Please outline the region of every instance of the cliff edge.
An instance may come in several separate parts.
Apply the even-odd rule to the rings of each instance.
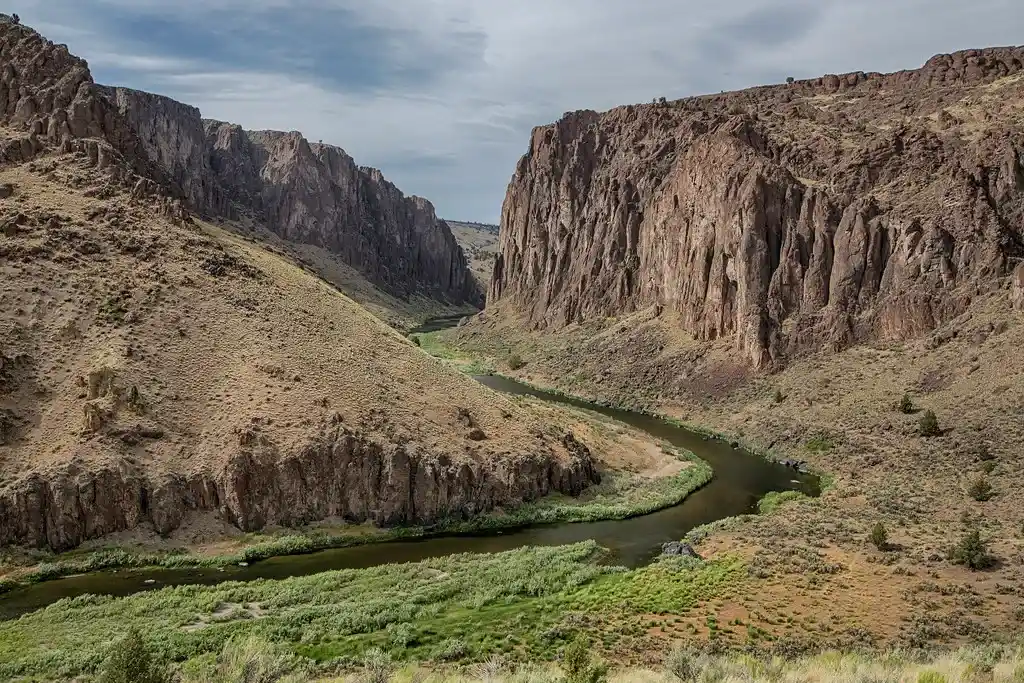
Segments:
[[[580,110],[533,131],[529,150],[518,163],[503,205],[500,243],[487,304],[523,315],[534,328],[549,329],[652,307],[677,312],[684,330],[700,340],[729,339],[755,367],[770,367],[813,349],[916,336],[962,312],[976,294],[999,287],[1024,254],[1024,47],[964,51],[932,58],[919,70],[885,74],[859,72],[717,95],[620,107],[604,113]]]

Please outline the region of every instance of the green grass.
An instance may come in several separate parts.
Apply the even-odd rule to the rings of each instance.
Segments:
[[[771,492],[762,497],[758,502],[757,509],[760,514],[770,514],[787,503],[794,501],[803,500],[808,498],[805,494],[799,491],[785,491],[783,492]]]
[[[434,331],[434,332],[417,333],[409,337],[416,336],[420,349],[432,356],[448,363],[465,373],[473,375],[484,375],[493,373],[495,369],[492,364],[479,358],[467,356],[442,342],[438,336],[445,330]]]
[[[829,435],[821,433],[814,435],[806,441],[805,446],[808,450],[814,453],[821,453],[831,451],[836,445],[834,439]]]
[[[109,645],[134,626],[162,659],[178,662],[208,658],[233,637],[257,636],[316,662],[355,661],[373,646],[386,649],[397,659],[434,660],[442,659],[479,660],[497,653],[517,652],[531,659],[550,659],[588,623],[616,624],[630,616],[659,611],[683,613],[701,602],[729,592],[746,575],[741,562],[731,557],[707,563],[665,560],[635,571],[600,565],[603,553],[593,541],[569,546],[521,549],[495,554],[464,554],[406,564],[330,572],[276,581],[229,582],[214,586],[180,586],[121,598],[89,596],[63,600],[16,620],[0,623],[0,679],[18,676],[69,678],[98,671]]]

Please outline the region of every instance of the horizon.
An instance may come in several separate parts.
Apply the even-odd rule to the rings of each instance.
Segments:
[[[919,68],[932,56],[961,50],[1014,44],[1024,32],[1024,8],[1006,0],[992,0],[968,6],[948,0],[861,1],[858,5],[802,0],[750,0],[687,11],[685,22],[664,21],[680,12],[669,0],[643,0],[628,7],[611,3],[595,9],[578,0],[552,6],[529,0],[529,10],[478,6],[466,0],[436,0],[385,7],[365,7],[351,0],[186,0],[170,8],[155,0],[96,0],[88,9],[70,0],[15,0],[7,11],[88,62],[96,82],[160,94],[199,108],[203,117],[236,123],[247,129],[291,130],[346,150],[359,164],[380,169],[403,193],[428,198],[441,218],[498,225],[505,189],[534,127],[553,123],[565,112],[589,109],[600,111],[665,95],[669,100],[817,77],[827,73],[888,72]],[[1000,15],[999,23],[978,19]]]

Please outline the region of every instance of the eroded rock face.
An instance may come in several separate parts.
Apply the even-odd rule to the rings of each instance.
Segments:
[[[165,97],[131,89],[98,86],[137,134],[149,159],[163,167],[195,210],[210,215],[226,215],[229,207],[211,170],[209,149],[199,109]]]
[[[503,206],[501,244],[487,301],[524,311],[538,329],[655,306],[666,306],[680,313],[686,330],[702,340],[731,337],[753,365],[763,367],[825,344],[836,347],[862,340],[897,339],[918,335],[963,310],[973,296],[995,287],[1024,253],[1024,134],[1013,114],[1024,93],[1024,47],[938,55],[920,70],[887,75],[857,73],[675,102],[570,113],[555,124],[533,130],[529,152],[519,162]]]
[[[5,15],[0,15],[0,123],[22,134],[0,141],[0,161],[22,161],[30,159],[47,147],[59,147],[65,151],[90,149],[90,158],[95,166],[108,166],[115,160],[131,175],[140,175],[167,186],[170,193],[175,190],[161,168],[150,162],[136,133],[118,113],[93,81],[87,63],[70,53],[66,45],[55,45],[28,27],[14,22]]]
[[[34,474],[0,489],[0,544],[19,544],[67,550],[86,540],[147,524],[163,535],[180,527],[189,511],[214,511],[242,530],[255,531],[271,524],[292,526],[332,517],[384,525],[433,523],[445,519],[459,519],[500,507],[514,506],[554,492],[575,496],[600,479],[588,449],[569,434],[563,440],[571,457],[557,456],[550,446],[537,448],[532,456],[514,456],[502,465],[421,452],[413,445],[398,445],[367,438],[342,425],[328,425],[302,448],[284,453],[265,434],[249,431],[242,433],[232,455],[220,471],[153,479],[126,462],[95,471],[71,464],[59,473]]]
[[[428,200],[405,196],[377,170],[359,166],[340,148],[307,142],[299,133],[249,132],[231,124],[203,121],[195,108],[158,95],[95,84],[85,61],[9,18],[0,20],[0,122],[24,134],[0,142],[0,161],[25,161],[50,148],[87,153],[93,165],[119,173],[124,166],[133,172],[121,180],[130,187],[140,185],[140,194],[160,194],[183,199],[192,210],[214,218],[251,217],[284,238],[328,248],[379,286],[400,297],[420,293],[454,303],[482,305],[483,297],[447,224],[437,218]]]
[[[376,169],[357,166],[352,158],[338,147],[308,141],[298,132],[246,131],[233,124],[206,120],[205,125],[213,176],[236,211],[257,216],[272,230],[288,240],[324,247],[364,273],[371,281],[402,297],[420,291],[461,303],[482,304],[482,295],[469,272],[466,258],[447,225],[435,215],[433,207],[426,199],[405,196]]]

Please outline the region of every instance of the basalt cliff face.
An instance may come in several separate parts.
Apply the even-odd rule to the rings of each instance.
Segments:
[[[962,311],[977,294],[1000,286],[1024,255],[1024,48],[996,48],[936,56],[919,70],[890,74],[854,73],[712,96],[567,114],[555,124],[536,129],[509,185],[503,208],[500,246],[487,301],[525,314],[536,328],[547,328],[651,307],[675,310],[686,331],[703,340],[729,337],[755,367],[772,366],[811,349],[916,336]]]
[[[250,218],[284,238],[328,249],[387,292],[404,298],[419,293],[455,304],[482,305],[482,294],[448,225],[436,217],[431,203],[419,197],[407,197],[375,169],[357,166],[341,148],[308,142],[298,132],[246,131],[235,125],[203,120],[198,109],[165,97],[125,88],[95,85],[85,61],[8,18],[0,20],[0,121],[26,134],[4,142],[0,152],[7,159],[29,159],[49,144],[69,146],[88,144],[98,149],[102,165],[109,165],[108,144],[121,161],[193,210],[211,218]]]

